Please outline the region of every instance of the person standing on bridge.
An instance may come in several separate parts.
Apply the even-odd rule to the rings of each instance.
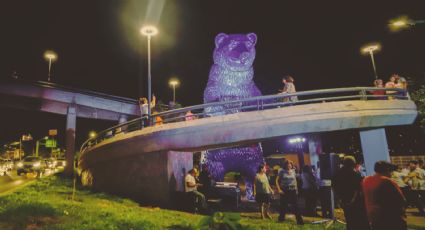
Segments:
[[[143,122],[143,126],[145,126],[149,123],[147,122],[148,118],[148,99],[145,97],[143,97],[139,99],[140,113]],[[150,104],[152,110],[155,107],[156,103],[156,98],[154,94],[152,97],[151,106]]]
[[[281,92],[278,94],[289,94],[296,93],[296,91],[294,83],[294,78],[290,76],[285,76],[282,80],[283,85],[284,83],[284,87],[282,90],[278,90]],[[289,96],[291,97],[286,97],[282,100],[285,102],[294,102],[298,101],[298,97],[296,96]]]

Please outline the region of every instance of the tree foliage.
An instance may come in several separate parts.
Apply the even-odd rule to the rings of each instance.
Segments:
[[[418,119],[420,123],[422,129],[425,133],[425,85],[422,86],[422,87],[412,93],[411,96],[412,100],[414,100],[417,106],[418,111],[419,115]]]

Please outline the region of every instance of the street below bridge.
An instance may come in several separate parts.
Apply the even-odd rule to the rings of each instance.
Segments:
[[[0,195],[10,191],[12,191],[36,179],[37,179],[36,176],[30,173],[26,174],[22,174],[18,176],[17,173],[16,169],[14,169],[6,174],[5,176],[0,176]],[[54,174],[54,172],[52,171],[46,171],[46,173],[42,175],[44,176],[49,176]]]

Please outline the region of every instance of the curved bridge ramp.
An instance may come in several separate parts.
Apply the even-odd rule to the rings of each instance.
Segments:
[[[80,167],[83,173],[83,183],[101,190],[133,198],[142,202],[169,205],[175,191],[182,191],[184,174],[192,167],[192,152],[196,151],[255,143],[265,139],[294,134],[313,133],[351,129],[367,129],[391,126],[412,124],[417,116],[416,104],[409,100],[350,100],[307,104],[231,114],[194,120],[162,124],[127,133],[122,132],[93,146],[86,146],[80,159]]]

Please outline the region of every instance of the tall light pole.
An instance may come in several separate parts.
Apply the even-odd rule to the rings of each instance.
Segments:
[[[44,58],[48,61],[49,65],[48,72],[48,80],[50,83],[51,77],[51,67],[53,62],[57,60],[57,55],[54,51],[50,50],[46,50],[44,54]]]
[[[39,149],[40,141],[45,140],[45,142],[48,138],[48,136],[46,136],[36,141],[36,149],[35,156],[37,156],[38,158],[39,153]],[[44,144],[45,146],[45,143]]]
[[[374,52],[379,51],[381,49],[381,45],[378,43],[372,43],[374,44],[369,44],[362,47],[361,50],[362,53],[367,55],[368,54],[369,54],[372,62],[375,78],[376,79],[378,79],[376,67],[374,59]]]
[[[173,101],[175,104],[176,100],[176,96],[175,91],[176,86],[178,86],[180,82],[179,81],[178,79],[170,79],[169,81],[169,85],[172,86],[173,90]]]
[[[393,19],[390,20],[388,25],[390,29],[392,32],[396,32],[414,26],[418,24],[425,24],[425,20],[413,20],[409,18],[406,16],[403,16]]]
[[[22,151],[23,153],[22,146],[22,142],[25,141],[31,141],[33,139],[31,135],[32,134],[27,134],[29,135],[23,135],[20,137],[19,146],[19,157],[20,161],[22,158],[22,154],[23,156]]]
[[[158,29],[156,27],[149,25],[145,25],[147,26],[143,26],[140,31],[142,35],[147,36],[148,46],[148,118],[150,121],[151,113],[151,56],[150,45],[151,37],[157,34],[158,33]]]

